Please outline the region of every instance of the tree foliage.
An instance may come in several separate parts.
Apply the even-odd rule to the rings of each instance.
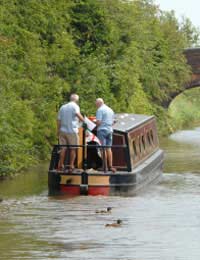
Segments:
[[[155,114],[162,120],[164,112],[161,105],[173,91],[182,88],[184,82],[188,80],[190,72],[182,52],[184,48],[190,44],[194,45],[198,38],[198,33],[188,19],[179,24],[173,13],[163,12],[150,0],[127,1],[115,0],[15,0],[0,0],[0,76],[1,80],[0,85],[0,175],[14,172],[28,166],[36,160],[47,158],[51,144],[55,142],[55,122],[58,106],[67,100],[71,92],[77,92],[80,96],[81,110],[86,114],[95,112],[94,100],[98,97],[103,97],[108,104],[117,112]]]

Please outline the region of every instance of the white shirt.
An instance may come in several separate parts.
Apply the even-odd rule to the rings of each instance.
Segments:
[[[101,122],[101,124],[99,125],[97,129],[98,131],[101,130],[106,130],[110,132],[113,132],[112,126],[114,121],[114,114],[113,110],[109,107],[107,105],[103,104],[104,105],[101,105],[98,109],[96,113],[96,120],[102,121]]]
[[[76,114],[79,113],[80,113],[80,107],[74,102],[72,101],[64,105],[62,105],[58,113],[58,120],[62,121],[61,122],[61,126],[60,131],[66,133],[78,133],[79,120]]]

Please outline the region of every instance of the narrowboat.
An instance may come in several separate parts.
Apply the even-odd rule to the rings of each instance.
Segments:
[[[145,188],[147,185],[158,182],[162,176],[162,172],[164,157],[163,151],[159,148],[159,144],[156,126],[156,121],[154,116],[141,115],[135,114],[116,114],[116,122],[113,126],[113,143],[112,147],[113,159],[113,166],[117,170],[114,173],[107,170],[104,158],[104,152],[106,147],[99,144],[95,137],[95,130],[88,135],[87,130],[80,129],[79,134],[80,144],[76,147],[77,152],[75,169],[71,172],[68,171],[69,154],[70,146],[67,146],[65,160],[66,167],[62,170],[58,170],[59,153],[62,148],[62,145],[54,145],[52,152],[48,176],[48,181],[49,195],[101,195],[105,196],[112,195],[134,195]]]

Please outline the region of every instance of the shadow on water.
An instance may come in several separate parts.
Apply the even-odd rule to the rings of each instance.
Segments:
[[[47,196],[47,165],[43,165],[28,174],[23,174],[15,179],[0,184],[0,192],[5,199],[0,205],[0,259],[42,259],[105,260],[183,260],[200,260],[200,254],[199,242],[200,238],[200,205],[199,201],[200,191],[199,156],[200,152],[199,129],[191,131],[180,131],[168,138],[161,140],[161,146],[165,151],[166,157],[163,180],[159,185],[148,187],[145,192],[134,197],[86,197],[82,196],[69,198]],[[118,218],[123,220],[122,226],[118,228],[106,228],[104,224],[115,222]],[[96,209],[105,209],[112,206],[112,212],[108,214],[96,214]]]

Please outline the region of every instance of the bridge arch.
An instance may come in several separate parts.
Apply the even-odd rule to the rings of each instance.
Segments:
[[[185,91],[185,90],[194,88],[199,87],[200,87],[200,47],[195,47],[197,48],[188,48],[184,50],[184,54],[187,60],[187,63],[191,66],[192,72],[191,81],[186,84],[185,84],[184,88],[171,94],[169,99],[163,102],[163,104],[162,104],[164,108],[168,108],[173,99],[177,96]]]

